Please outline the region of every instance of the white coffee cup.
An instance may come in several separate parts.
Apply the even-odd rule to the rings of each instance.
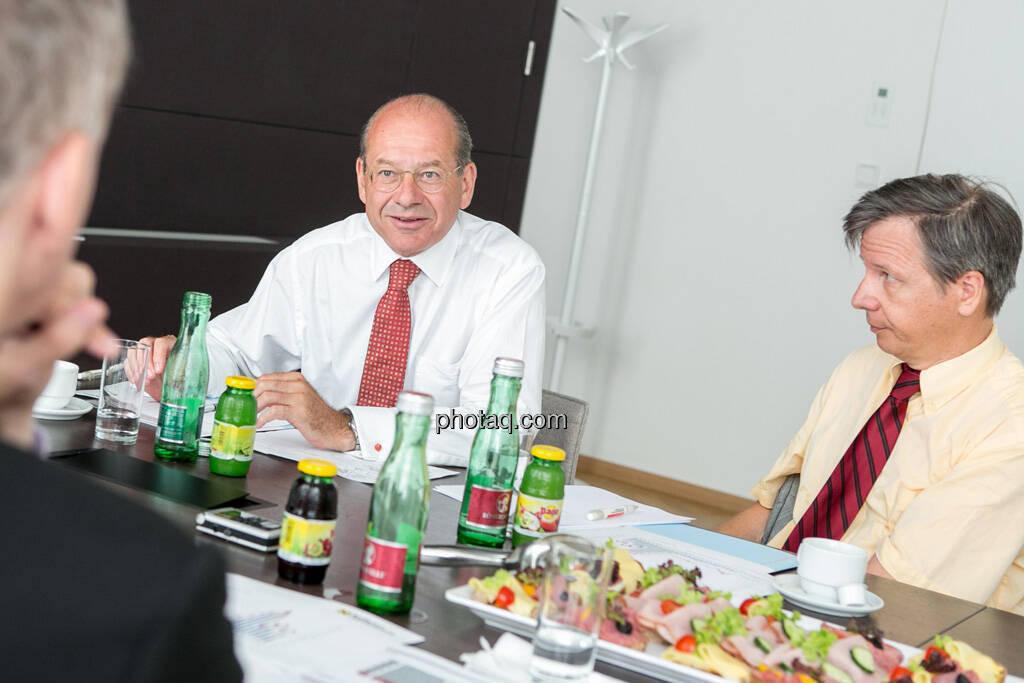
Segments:
[[[33,406],[37,409],[57,410],[64,408],[72,398],[77,388],[77,378],[79,370],[78,365],[58,359],[54,364],[51,376],[47,384]]]
[[[868,558],[867,552],[860,547],[832,539],[810,537],[802,540],[797,553],[798,563],[797,573],[803,590],[809,595],[844,605],[864,604],[866,595],[864,580]]]

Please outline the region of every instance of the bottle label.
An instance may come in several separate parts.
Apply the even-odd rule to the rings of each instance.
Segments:
[[[211,456],[228,460],[251,461],[255,434],[255,425],[239,426],[217,420],[215,420],[211,437],[210,446]]]
[[[563,499],[549,499],[532,497],[521,492],[519,493],[514,525],[514,531],[522,535],[536,537],[557,531],[562,509]]]
[[[408,547],[406,544],[384,540],[367,536],[364,543],[360,576],[359,582],[368,588],[379,591],[391,593],[401,593]]]
[[[489,530],[498,529],[504,529],[507,523],[512,493],[511,489],[504,489],[472,485],[470,493],[466,522],[469,525]]]
[[[336,520],[321,520],[307,519],[285,512],[282,525],[278,551],[278,556],[283,560],[307,566],[321,566],[328,565],[333,544]]]
[[[187,407],[167,402],[161,402],[155,439],[175,444],[184,444],[184,429]]]

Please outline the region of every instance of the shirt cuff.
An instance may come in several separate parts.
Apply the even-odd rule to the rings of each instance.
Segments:
[[[393,445],[395,428],[395,409],[386,407],[362,406],[346,406],[347,410],[351,412],[352,416],[350,424],[358,439],[360,450],[360,457],[367,460],[382,461],[388,456]]]

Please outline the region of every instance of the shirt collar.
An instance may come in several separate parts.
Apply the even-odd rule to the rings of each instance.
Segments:
[[[933,366],[920,373],[921,394],[925,414],[929,414],[940,408],[969,386],[981,374],[1000,358],[1005,348],[998,335],[995,323],[983,342],[961,355]],[[891,356],[890,373],[894,384],[901,371],[901,360]]]
[[[410,259],[435,286],[442,286],[452,268],[462,231],[461,220],[462,214],[461,210],[451,228],[442,240]],[[381,278],[396,259],[404,258],[392,250],[386,242],[376,232],[367,219],[366,228],[374,235],[373,246],[370,259],[370,277],[375,281]]]

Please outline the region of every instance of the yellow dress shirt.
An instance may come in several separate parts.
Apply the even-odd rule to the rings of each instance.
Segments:
[[[921,372],[921,391],[910,399],[905,422],[889,459],[842,539],[877,555],[882,566],[897,580],[976,602],[1024,614],[1024,365],[1000,341],[995,326],[984,342],[962,355]],[[900,372],[900,360],[873,346],[854,351],[839,365],[815,397],[807,419],[766,476],[753,488],[751,495],[763,506],[770,508],[785,477],[797,472],[801,477],[794,508],[794,520],[802,517],[863,425],[890,392]],[[780,548],[795,525],[791,521],[768,544]]]

